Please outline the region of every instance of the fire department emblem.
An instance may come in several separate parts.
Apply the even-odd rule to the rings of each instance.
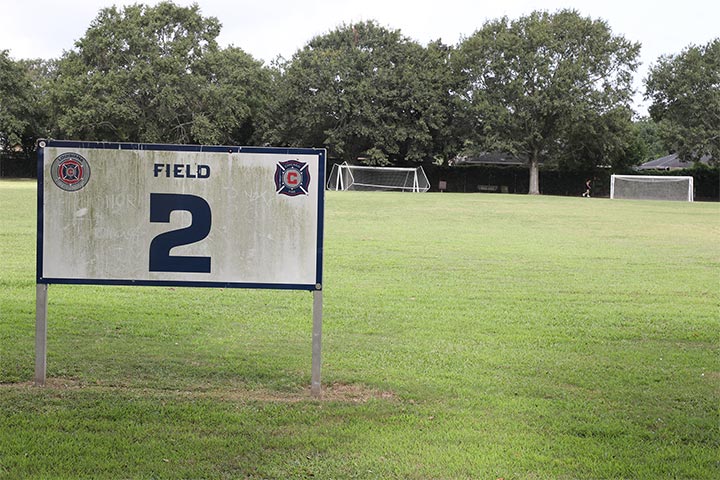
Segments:
[[[81,189],[88,183],[90,176],[90,167],[86,159],[77,153],[64,153],[57,157],[53,162],[51,168],[51,178],[56,185],[63,190],[73,192]]]
[[[310,174],[307,163],[297,161],[296,159],[283,162],[279,162],[276,167],[276,171],[274,176],[276,189],[276,193],[290,196],[305,195],[309,195]]]

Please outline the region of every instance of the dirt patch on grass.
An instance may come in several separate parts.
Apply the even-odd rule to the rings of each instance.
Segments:
[[[391,400],[395,399],[395,394],[390,391],[384,391],[370,388],[366,386],[355,384],[334,383],[322,389],[322,399],[329,401],[339,401],[359,403],[364,403],[370,400],[378,399],[383,400]]]
[[[192,391],[182,392],[183,395],[218,399],[228,401],[286,403],[311,402],[335,402],[360,404],[373,400],[393,400],[397,397],[393,392],[380,390],[357,384],[334,383],[329,385],[324,385],[319,397],[313,396],[309,387],[296,391],[275,391],[263,389],[226,388],[218,389],[210,389],[202,391]]]
[[[309,386],[304,389],[293,391],[278,391],[252,388],[205,385],[187,389],[156,389],[126,385],[102,385],[82,382],[78,380],[69,378],[48,378],[43,387],[36,387],[33,382],[27,382],[0,384],[0,389],[34,390],[57,393],[72,391],[92,391],[115,392],[119,394],[137,394],[151,396],[172,396],[182,399],[214,399],[223,401],[250,402],[290,403],[309,402],[335,402],[361,404],[373,400],[393,401],[397,398],[393,392],[376,389],[364,385],[337,382],[323,386],[320,397],[313,396]]]
[[[51,390],[57,390],[78,389],[83,388],[83,384],[79,380],[64,378],[47,378],[45,384],[36,388],[43,388]],[[28,382],[6,383],[0,383],[0,388],[27,389],[35,388],[36,386],[32,380]]]

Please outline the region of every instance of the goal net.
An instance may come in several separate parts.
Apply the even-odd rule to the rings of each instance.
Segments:
[[[694,197],[693,190],[693,176],[653,176],[631,175],[612,175],[611,180],[610,199],[639,199],[687,201],[692,202]]]
[[[350,165],[346,163],[334,165],[328,178],[327,189],[332,190],[363,190],[367,191],[376,190],[411,192],[427,192],[431,186],[422,167],[407,168],[395,167],[377,167]]]

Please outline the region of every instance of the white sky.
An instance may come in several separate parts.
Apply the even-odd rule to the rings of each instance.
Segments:
[[[375,19],[382,26],[401,30],[403,34],[423,44],[439,38],[446,44],[454,45],[480,28],[485,21],[506,15],[514,19],[536,10],[555,11],[562,8],[574,8],[587,17],[606,19],[614,34],[642,43],[641,62],[636,78],[636,111],[645,115],[647,106],[642,103],[642,80],[646,77],[648,67],[662,54],[677,54],[690,44],[702,45],[720,36],[720,1],[716,0],[463,0],[367,0],[348,2],[339,0],[174,0],[177,5],[199,4],[203,16],[216,16],[223,25],[218,41],[223,47],[231,44],[268,63],[279,55],[289,58],[313,37],[327,32],[344,23]],[[140,3],[155,5],[159,0],[0,0],[0,50],[9,50],[13,59],[60,57],[64,51],[73,49],[75,41],[81,38],[102,7]]]

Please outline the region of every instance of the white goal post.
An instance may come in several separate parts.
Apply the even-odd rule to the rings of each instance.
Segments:
[[[611,175],[610,196],[611,199],[635,199],[687,201],[693,202],[694,198],[694,185],[692,176],[655,176],[633,175]]]
[[[326,185],[328,190],[361,190],[368,191],[377,190],[411,192],[427,192],[431,186],[424,171],[420,166],[411,168],[399,167],[381,167],[350,165],[345,162],[333,166]]]

